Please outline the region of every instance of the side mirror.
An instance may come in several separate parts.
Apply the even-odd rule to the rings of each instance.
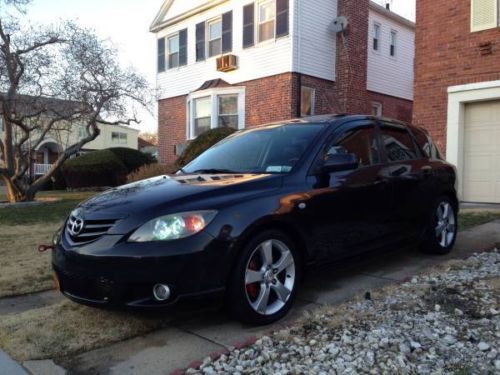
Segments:
[[[323,165],[321,169],[323,173],[328,173],[344,171],[353,170],[358,168],[359,164],[359,160],[356,154],[350,153],[345,154],[338,154],[330,155]]]

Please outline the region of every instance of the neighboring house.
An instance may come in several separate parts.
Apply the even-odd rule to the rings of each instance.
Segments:
[[[366,0],[201,0],[194,1],[166,0],[150,28],[156,34],[158,43],[159,133],[159,151],[162,163],[172,163],[184,148],[186,143],[208,129],[224,126],[240,129],[270,122],[311,115],[333,113],[369,113],[411,121],[413,90],[414,24],[381,6]],[[336,16],[344,16],[348,23],[343,32],[335,29]]]
[[[138,141],[138,150],[146,154],[148,154],[152,156],[157,159],[158,159],[159,155],[158,153],[158,149],[157,145],[139,136]]]
[[[35,178],[44,175],[67,147],[75,143],[86,136],[86,130],[85,126],[76,124],[63,129],[51,130],[45,138],[36,149],[36,154],[32,156],[33,164],[31,172],[31,177]],[[128,126],[101,124],[98,125],[101,132],[99,136],[94,140],[85,145],[81,151],[82,153],[114,147],[124,147],[134,149],[138,149],[138,137],[139,131]],[[3,120],[0,115],[0,138],[3,138],[4,127]],[[36,140],[37,133],[35,131],[31,139]]]
[[[415,107],[414,112],[414,123],[428,128],[449,161],[457,166],[459,181],[459,195],[463,201],[500,203],[500,21],[499,16],[500,0],[466,0],[462,1],[436,0],[417,0],[417,7]]]

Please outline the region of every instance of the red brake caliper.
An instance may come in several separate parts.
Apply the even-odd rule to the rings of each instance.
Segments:
[[[246,290],[248,294],[251,298],[256,298],[258,295],[258,287],[259,287],[258,283],[254,283],[246,285]],[[248,269],[257,271],[258,269],[257,265],[254,259],[249,264],[249,265]]]

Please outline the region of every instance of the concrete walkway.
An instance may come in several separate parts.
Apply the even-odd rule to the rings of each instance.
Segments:
[[[178,306],[168,314],[170,324],[166,328],[144,336],[128,340],[100,349],[57,361],[57,365],[50,361],[32,361],[24,363],[29,372],[36,375],[57,373],[62,375],[65,369],[72,373],[109,374],[167,374],[179,369],[183,369],[210,355],[214,355],[234,347],[243,346],[253,341],[255,337],[283,327],[302,315],[305,310],[312,310],[324,305],[333,306],[348,300],[358,294],[373,290],[388,284],[403,281],[429,267],[453,258],[465,258],[475,252],[489,250],[496,245],[500,248],[500,220],[461,232],[454,250],[451,254],[441,257],[423,255],[416,250],[410,249],[366,255],[357,259],[344,262],[310,273],[301,288],[295,307],[286,319],[278,323],[265,327],[249,327],[233,320],[218,306],[211,304]],[[16,313],[29,308],[30,304],[27,299],[14,298],[0,305],[0,310]],[[45,304],[58,299],[57,295],[51,292],[47,292],[38,297],[38,303]],[[3,369],[0,355],[0,375]]]

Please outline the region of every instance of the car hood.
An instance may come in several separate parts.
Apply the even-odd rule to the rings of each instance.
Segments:
[[[151,216],[158,214],[162,215],[176,212],[180,209],[206,209],[211,203],[215,209],[217,205],[226,204],[232,201],[246,198],[255,194],[259,194],[268,190],[273,190],[281,186],[282,176],[265,174],[224,174],[212,175],[186,175],[162,176],[126,185],[106,191],[80,204],[79,208],[84,216],[93,220],[110,219],[122,219],[130,215]]]

